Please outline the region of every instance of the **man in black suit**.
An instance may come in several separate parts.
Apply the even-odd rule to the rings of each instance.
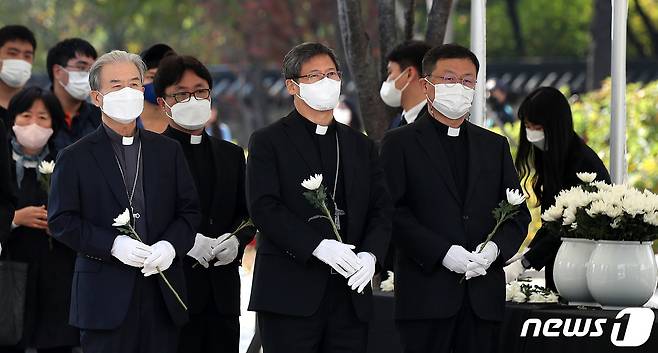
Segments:
[[[516,216],[503,225],[481,252],[474,251],[485,239],[496,223],[491,212],[506,196],[506,188],[521,190],[506,138],[465,121],[472,101],[479,63],[474,54],[461,46],[449,44],[430,49],[423,59],[423,76],[429,111],[411,125],[389,132],[383,141],[382,156],[395,209],[393,239],[397,250],[396,269],[396,319],[405,353],[473,352],[484,353],[497,350],[498,328],[504,312],[505,299],[504,262],[515,254],[526,235],[529,213],[524,204]]]
[[[391,206],[375,144],[365,136],[333,119],[333,110],[338,103],[341,81],[338,62],[332,50],[319,43],[304,43],[295,47],[285,56],[283,72],[289,94],[293,96],[295,109],[286,117],[252,135],[247,170],[247,198],[251,216],[260,232],[250,306],[250,310],[258,311],[258,322],[264,350],[269,353],[344,352],[366,352],[367,323],[372,313],[371,282],[377,260],[383,260],[389,240]],[[326,204],[337,229],[337,235],[327,219],[310,219],[322,212],[307,201],[303,194],[307,190],[300,183],[314,174],[322,174],[327,196]]]
[[[135,120],[142,110],[144,64],[137,55],[115,50],[100,57],[90,69],[91,101],[103,111],[103,123],[98,129],[62,151],[57,159],[49,202],[49,225],[54,237],[78,252],[73,281],[70,324],[81,329],[81,344],[85,353],[120,352],[175,352],[180,328],[188,319],[187,311],[157,272],[162,272],[179,295],[183,304],[187,302],[182,260],[192,247],[200,216],[196,190],[180,145],[171,139],[136,128]],[[130,222],[143,241],[136,240],[113,227],[113,218],[127,209],[131,212]]]
[[[208,136],[203,129],[211,114],[211,100],[212,78],[206,67],[194,57],[171,55],[162,60],[154,80],[155,93],[162,111],[170,120],[164,135],[177,140],[181,145],[196,185],[202,212],[202,221],[197,233],[194,246],[185,259],[184,264],[190,302],[190,322],[183,327],[178,352],[183,353],[209,352],[238,353],[239,347],[240,279],[238,269],[244,249],[253,238],[256,229],[247,226],[232,236],[233,231],[248,219],[244,187],[245,171],[245,159],[243,149],[231,143]]]

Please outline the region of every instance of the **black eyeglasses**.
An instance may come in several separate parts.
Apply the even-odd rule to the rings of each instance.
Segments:
[[[165,95],[168,97],[173,97],[177,103],[182,103],[190,101],[192,95],[197,100],[209,99],[211,90],[209,89],[199,89],[193,92],[179,92],[169,95]]]

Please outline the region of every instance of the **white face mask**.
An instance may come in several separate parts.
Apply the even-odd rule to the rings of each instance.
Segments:
[[[123,89],[105,94],[103,97],[103,101],[101,109],[107,116],[119,123],[124,124],[128,124],[134,121],[142,113],[144,101],[144,96],[142,91],[128,87],[124,87]]]
[[[299,86],[300,90],[298,97],[304,101],[308,106],[317,111],[326,111],[334,109],[338,105],[339,101],[341,86],[341,81],[332,80],[326,77],[319,81],[311,84],[299,83],[293,82]]]
[[[545,135],[543,130],[533,130],[526,128],[526,134],[527,140],[538,148],[543,151],[546,149],[545,142]]]
[[[65,70],[68,74],[68,84],[64,85],[60,80],[59,82],[69,94],[74,98],[81,101],[85,100],[89,95],[91,91],[89,80],[89,72],[81,71],[69,71]]]
[[[53,128],[44,128],[34,123],[32,124],[23,126],[15,125],[12,128],[19,144],[24,147],[33,150],[41,150],[46,144],[53,133]]]
[[[453,120],[457,120],[464,116],[470,110],[472,103],[475,91],[459,83],[453,84],[434,84],[426,78],[425,79],[428,83],[434,87],[435,97],[431,104],[435,109],[448,118]]]
[[[9,86],[15,88],[23,87],[31,77],[31,73],[32,65],[26,61],[18,59],[6,59],[2,61],[2,67],[0,71],[0,79],[5,82]]]
[[[383,82],[380,90],[380,96],[385,104],[391,107],[401,107],[401,99],[402,93],[411,82],[407,82],[402,89],[397,89],[395,85],[398,79],[403,75],[406,70],[403,70],[396,78],[392,80],[388,80]]]
[[[197,130],[203,128],[210,118],[211,112],[211,101],[207,99],[198,100],[192,96],[189,101],[181,103],[177,103],[170,107],[165,100],[165,104],[171,111],[171,116],[168,116],[178,125],[187,130]]]

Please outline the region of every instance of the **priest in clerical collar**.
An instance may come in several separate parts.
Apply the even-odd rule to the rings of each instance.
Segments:
[[[305,352],[366,352],[368,320],[372,317],[372,293],[371,282],[377,262],[383,261],[390,237],[392,209],[375,143],[364,135],[334,120],[333,109],[337,106],[341,87],[341,74],[339,64],[332,50],[319,43],[303,43],[292,48],[283,59],[283,72],[288,92],[293,98],[294,110],[286,117],[254,133],[251,137],[247,167],[247,198],[250,214],[259,232],[258,247],[249,309],[258,312],[258,322],[264,351],[272,353]],[[320,174],[327,214],[312,195],[318,187],[306,179]]]
[[[211,103],[212,77],[207,68],[196,58],[189,56],[170,55],[160,62],[154,81],[155,94],[162,114],[169,118],[169,127],[164,131],[164,135],[178,141],[182,147],[193,177],[201,206],[202,220],[197,232],[194,245],[183,262],[190,301],[190,322],[183,327],[178,348],[179,353],[239,353],[240,278],[238,270],[245,247],[251,242],[256,232],[252,225],[233,232],[249,219],[246,203],[244,180],[245,176],[245,156],[242,147],[210,136],[203,130],[211,115]]]
[[[519,179],[513,163],[507,139],[466,121],[473,99],[479,65],[477,57],[468,49],[455,44],[446,44],[431,49],[425,54],[422,64],[424,89],[429,109],[412,124],[387,132],[382,145],[382,157],[395,210],[392,239],[397,251],[395,280],[396,304],[396,321],[404,352],[447,352],[484,353],[497,351],[500,324],[505,311],[505,280],[503,266],[517,251],[526,235],[530,216],[524,203],[516,215],[501,226],[489,242],[484,241],[496,225],[492,212],[506,196],[506,189],[520,189]]]
[[[102,125],[95,131],[60,152],[53,174],[49,202],[49,225],[52,236],[77,252],[71,302],[70,324],[81,329],[81,347],[86,352],[175,352],[181,325],[187,321],[187,295],[182,265],[183,259],[193,245],[200,214],[194,183],[180,145],[168,138],[137,128],[135,120],[142,113],[144,64],[138,55],[116,50],[99,57],[90,70],[91,102],[102,110]],[[130,225],[136,234],[126,230],[122,225]],[[126,222],[121,219],[125,210]]]

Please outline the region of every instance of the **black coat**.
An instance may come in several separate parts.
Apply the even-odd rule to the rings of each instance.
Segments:
[[[245,192],[245,158],[242,148],[231,143],[209,136],[204,132],[202,144],[210,144],[212,152],[215,179],[211,204],[208,216],[203,216],[197,232],[209,237],[216,238],[226,233],[231,233],[244,221],[248,219]],[[240,243],[239,253],[234,262],[230,264],[216,267],[211,263],[207,270],[200,265],[191,267],[198,262],[189,256],[185,258],[184,267],[188,289],[190,313],[200,313],[205,309],[209,302],[213,302],[219,313],[229,315],[240,315],[240,279],[238,270],[244,249],[253,239],[256,231],[254,227],[246,227],[236,234]],[[163,135],[173,137],[170,127]],[[205,190],[198,190],[201,194]]]
[[[59,129],[53,139],[52,146],[54,148],[55,154],[87,135],[94,132],[101,124],[101,109],[88,102],[83,101],[76,115],[72,118],[71,127],[64,124]]]
[[[10,225],[13,219],[15,209],[17,200],[14,188],[11,187],[10,157],[7,139],[8,135],[4,123],[0,120],[0,242],[2,242],[9,237]]]
[[[317,311],[323,298],[331,268],[317,259],[311,254],[322,240],[331,235],[325,233],[324,222],[308,222],[308,218],[320,214],[304,197],[301,182],[313,174],[322,173],[320,157],[299,113],[294,111],[288,116],[253,134],[251,138],[247,168],[247,197],[250,214],[260,232],[251,297],[250,310],[295,316],[309,316]],[[375,144],[365,136],[347,126],[337,123],[347,208],[347,234],[343,241],[356,246],[355,252],[369,252],[375,255],[380,264],[384,260],[391,230],[391,212],[390,199],[385,186],[385,179]],[[362,320],[368,320],[372,312],[371,290],[368,286],[362,296],[351,290],[356,314]],[[346,291],[350,289],[345,278]]]
[[[115,329],[121,325],[130,307],[135,282],[143,279],[140,269],[125,265],[111,255],[113,243],[119,232],[112,227],[113,219],[130,206],[123,180],[116,162],[110,141],[102,125],[97,130],[59,153],[53,177],[50,197],[49,223],[53,236],[78,252],[73,280],[70,321],[73,326],[89,330]],[[186,303],[187,299],[182,260],[192,247],[200,217],[196,190],[179,144],[168,138],[141,129],[140,138],[142,143],[143,179],[149,245],[164,239],[173,245],[177,256],[170,268],[163,272]],[[188,316],[164,282],[158,277],[164,300],[174,323],[181,325],[185,323]]]
[[[18,346],[42,348],[79,345],[79,339],[78,330],[68,324],[69,307],[75,254],[71,249],[55,240],[43,230],[21,226],[14,229],[5,245],[4,258],[28,264],[28,272],[23,337]],[[48,196],[38,179],[36,169],[24,169],[24,175],[21,189],[17,187],[15,170],[16,166],[12,162],[12,180],[18,199],[17,210],[30,206],[47,206]],[[53,157],[49,156],[44,161],[53,161]]]
[[[505,282],[503,268],[504,261],[513,256],[526,236],[530,216],[526,206],[522,205],[519,214],[501,226],[493,239],[500,251],[500,255],[485,275],[460,283],[463,275],[450,271],[441,264],[451,245],[460,245],[471,251],[484,240],[496,223],[491,212],[506,196],[506,188],[520,189],[517,172],[514,167],[507,140],[503,137],[467,122],[460,129],[467,129],[468,153],[468,176],[465,200],[462,200],[449,166],[448,158],[440,142],[437,130],[429,114],[425,113],[412,124],[388,132],[382,144],[382,158],[395,208],[393,223],[393,239],[397,252],[395,272],[396,319],[443,319],[457,314],[465,296],[469,295],[471,305],[476,315],[485,320],[502,320],[505,306]]]
[[[569,148],[568,157],[565,163],[565,171],[559,184],[561,190],[567,189],[582,183],[577,177],[576,173],[583,172],[593,172],[597,174],[596,180],[604,181],[610,184],[610,176],[604,164],[595,152],[589,147],[584,142],[580,137],[574,134]],[[553,278],[553,266],[557,252],[562,242],[557,234],[551,234],[546,228],[542,227],[537,232],[531,243],[529,245],[529,249],[524,256],[530,265],[538,270],[545,267],[545,271],[546,283],[549,288],[556,290]],[[541,206],[542,212],[555,203],[555,198],[543,201]],[[537,149],[535,153],[543,153]]]

